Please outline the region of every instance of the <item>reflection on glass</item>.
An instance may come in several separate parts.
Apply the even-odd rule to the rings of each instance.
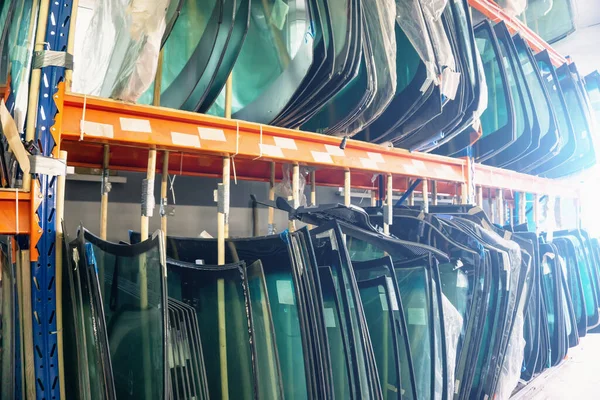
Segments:
[[[117,397],[131,396],[147,399],[161,399],[167,391],[166,372],[166,294],[164,278],[165,272],[160,249],[159,235],[137,245],[121,245],[105,242],[85,230],[85,240],[89,243],[91,250],[86,255],[88,261],[98,272],[108,336]]]
[[[341,300],[336,290],[331,269],[328,267],[319,267],[319,271],[323,301],[323,310],[327,331],[333,378],[333,384],[335,397],[341,399],[350,398],[350,368],[349,366],[352,362],[349,351],[347,351],[347,334],[345,331],[345,323],[341,320],[340,309]]]
[[[483,138],[497,131],[505,126],[509,123],[507,106],[510,106],[506,97],[504,85],[501,73],[502,66],[499,61],[493,43],[490,33],[487,29],[479,29],[475,31],[476,43],[484,68],[485,76],[488,89],[488,106],[481,118],[483,133]]]
[[[553,0],[549,6],[544,2],[530,2],[533,4],[528,6],[525,12],[521,17],[527,25],[547,42],[551,44],[565,37],[574,31],[575,29],[572,5],[572,0]]]
[[[257,358],[258,394],[258,398],[263,399],[283,399],[279,362],[279,358],[277,353],[276,340],[266,282],[265,276],[261,261],[259,259],[247,268],[248,278],[248,287],[250,295],[252,312],[253,332],[253,337],[256,348]]]
[[[168,261],[169,287],[178,287],[181,294],[180,300],[194,307],[197,314],[202,342],[202,350],[204,357],[210,398],[219,398],[226,397],[238,399],[254,399],[254,368],[253,364],[254,352],[251,331],[252,325],[250,321],[251,311],[247,289],[248,283],[243,263],[220,266],[199,266],[182,262]]]
[[[398,281],[398,286],[406,318],[413,359],[417,388],[417,394],[419,398],[430,398],[432,381],[432,352],[434,347],[431,342],[432,320],[430,311],[431,301],[429,294],[428,275],[426,269],[422,267],[412,268],[394,268]]]
[[[398,392],[400,388],[400,379],[397,360],[398,348],[394,327],[394,321],[392,315],[392,311],[394,305],[387,289],[387,284],[386,277],[382,277],[369,280],[358,281],[359,290],[372,343],[378,370],[379,377],[384,399],[391,399],[398,398]]]

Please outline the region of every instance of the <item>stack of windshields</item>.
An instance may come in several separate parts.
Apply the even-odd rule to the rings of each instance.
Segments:
[[[69,243],[65,235],[65,257],[63,294],[65,299],[64,310],[65,343],[71,343],[65,349],[65,373],[73,379],[67,379],[67,393],[74,398],[122,398],[165,399],[171,393],[169,367],[181,358],[168,357],[167,331],[168,325],[164,256],[162,239],[159,233],[144,242],[134,245],[121,245],[103,241],[80,227],[77,238]]]
[[[569,138],[573,140],[575,148],[571,157],[563,161],[562,158],[562,152],[555,158],[559,158],[560,164],[554,163],[554,157],[548,162],[553,164],[549,169],[542,171],[538,171],[540,175],[551,178],[555,178],[570,175],[591,167],[596,164],[596,155],[594,131],[593,113],[590,102],[585,89],[583,81],[579,75],[575,63],[566,64],[556,69],[556,73],[564,96],[566,105],[572,128],[572,136]]]
[[[221,397],[226,387],[230,396],[237,398],[267,398],[332,398],[334,391],[353,393],[347,386],[347,371],[353,371],[358,365],[332,369],[328,342],[329,326],[346,322],[335,322],[336,316],[324,309],[319,270],[315,260],[310,233],[305,229],[291,234],[243,239],[229,239],[226,244],[226,265],[216,267],[217,241],[170,237],[167,242],[169,295],[194,307],[199,319],[210,397]],[[343,349],[337,348],[338,354],[345,355],[348,348],[344,345]],[[136,242],[139,235],[131,234],[132,242]],[[362,360],[372,360],[372,354]]]
[[[550,1],[544,0],[536,0],[538,1],[528,0],[526,11],[519,16],[522,21],[545,41],[551,44],[564,38],[575,31],[573,0],[554,0]]]

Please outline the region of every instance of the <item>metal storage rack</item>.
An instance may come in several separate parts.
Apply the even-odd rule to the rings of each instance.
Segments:
[[[424,179],[419,189],[427,200],[428,192],[460,195],[464,202],[476,200],[480,205],[483,199],[483,188],[498,190],[499,198],[512,198],[516,192],[578,199],[578,185],[562,180],[550,180],[473,163],[469,158],[460,159],[417,153],[351,140],[342,148],[340,138],[164,108],[132,104],[70,93],[65,90],[66,70],[62,67],[48,66],[41,69],[43,83],[38,94],[37,132],[44,156],[59,158],[59,149],[68,151],[68,165],[101,168],[106,165],[104,157],[106,146],[110,146],[110,170],[148,171],[149,154],[158,151],[163,157],[169,152],[167,167],[169,173],[222,177],[225,185],[229,184],[230,164],[233,159],[238,179],[269,181],[276,179],[274,163],[293,163],[296,176],[299,165],[318,167],[312,178],[315,185],[344,186],[347,203],[351,187],[374,190],[373,175],[387,176],[387,190],[406,191],[409,185],[408,178]],[[28,242],[31,255],[31,276],[34,366],[36,399],[56,399],[61,397],[61,381],[59,377],[60,331],[57,327],[57,285],[60,281],[56,259],[57,203],[61,201],[57,188],[58,179],[40,174],[32,181],[31,190],[0,190],[0,234],[19,235],[21,246]],[[67,51],[75,1],[57,0],[49,2],[47,16],[42,9],[40,19],[46,20],[44,40],[53,50]],[[535,51],[548,49],[555,64],[559,65],[567,61],[521,22],[508,16],[491,0],[469,0],[470,5],[494,21],[504,20],[511,30],[520,32]],[[0,97],[10,102],[10,94],[6,87],[0,87]],[[385,189],[381,178],[379,192]]]

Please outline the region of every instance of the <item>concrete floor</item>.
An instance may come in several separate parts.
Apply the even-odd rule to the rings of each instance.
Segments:
[[[547,371],[514,396],[520,400],[595,400],[600,399],[600,334],[588,334],[577,347],[570,349],[567,360],[558,367]]]

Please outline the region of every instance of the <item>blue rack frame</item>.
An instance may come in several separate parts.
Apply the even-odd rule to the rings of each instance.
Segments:
[[[39,226],[42,233],[39,241],[30,245],[38,249],[39,257],[37,261],[31,263],[32,286],[33,326],[36,386],[36,396],[38,400],[60,399],[60,391],[57,341],[55,272],[56,268],[55,256],[56,240],[56,222],[55,203],[57,178],[44,175],[38,175],[32,179],[37,179],[40,185],[41,204],[36,211],[39,221]],[[57,144],[51,132],[55,117],[58,112],[54,97],[58,89],[58,84],[64,81],[66,68],[62,67],[48,66],[41,69],[42,79],[39,93],[36,132],[36,141],[42,155],[51,157]],[[45,41],[52,51],[66,51],[70,28],[72,5],[71,0],[51,0],[45,37]]]

